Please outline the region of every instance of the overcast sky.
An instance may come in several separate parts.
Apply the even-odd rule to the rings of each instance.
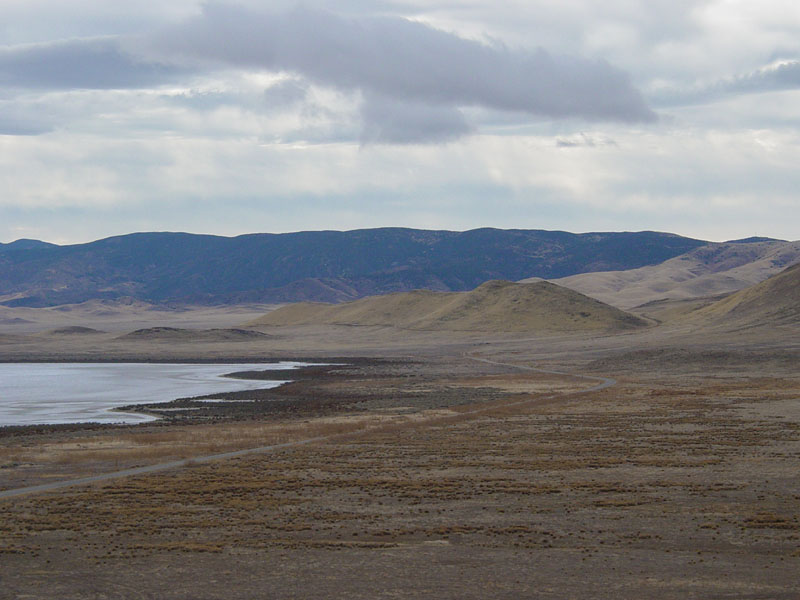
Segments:
[[[200,2],[193,0],[121,3],[104,0],[3,0],[0,4],[0,242],[26,237],[71,244],[129,232],[164,230],[223,234],[394,226],[462,230],[484,226],[589,231],[659,230],[712,240],[759,236],[800,239],[800,3],[788,0],[458,0],[340,0]]]

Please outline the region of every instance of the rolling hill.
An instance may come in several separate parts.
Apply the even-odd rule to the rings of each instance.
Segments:
[[[556,231],[479,229],[463,232],[386,228],[340,232],[332,231],[245,235],[232,238],[181,233],[138,233],[69,246],[58,246],[28,241],[3,245],[0,254],[0,305],[39,307],[125,297],[152,303],[223,304],[309,300],[338,302],[376,294],[424,288],[442,291],[469,290],[492,278],[516,280],[532,275],[551,279],[584,272],[634,268],[658,263],[703,245],[703,241],[658,232],[574,234]]]
[[[800,261],[800,242],[789,242],[774,240],[764,240],[754,241],[745,240],[736,242],[718,243],[705,245],[659,264],[630,270],[586,273],[550,280],[556,283],[626,310],[660,300],[684,300],[729,294],[761,282],[790,265]]]
[[[800,325],[800,264],[796,264],[756,285],[740,291],[700,309],[691,314],[690,319],[694,321],[725,325],[734,328],[772,327],[790,325]]]
[[[250,326],[342,325],[353,326],[384,326],[418,330],[447,331],[522,332],[617,331],[647,326],[647,321],[568,289],[546,282],[519,284],[506,281],[490,281],[469,292],[439,292],[423,290],[376,296],[341,304],[297,303],[280,308],[250,323]]]

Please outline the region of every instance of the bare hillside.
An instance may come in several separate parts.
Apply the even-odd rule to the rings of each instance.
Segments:
[[[800,242],[762,241],[749,243],[729,243],[709,244],[659,264],[625,271],[610,271],[579,274],[551,281],[623,309],[629,309],[650,302],[667,299],[681,300],[729,294],[759,283],[790,265],[800,261]]]
[[[424,290],[371,297],[343,304],[298,303],[278,309],[249,324],[256,326],[326,325],[388,326],[420,330],[508,332],[547,331],[590,331],[630,329],[645,326],[647,321],[568,289],[546,282],[519,284],[503,281],[490,281],[469,292],[436,292]]]
[[[701,309],[692,314],[691,319],[740,327],[769,327],[789,325],[800,325],[800,264],[797,264],[772,277],[761,283],[736,293]]]

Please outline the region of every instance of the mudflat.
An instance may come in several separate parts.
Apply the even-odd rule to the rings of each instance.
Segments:
[[[104,356],[144,360],[246,358],[276,358],[338,363],[301,372],[293,384],[256,393],[241,392],[208,404],[187,398],[168,406],[157,423],[132,426],[65,426],[0,429],[0,486],[9,489],[178,459],[315,438],[320,441],[143,475],[0,501],[0,598],[303,598],[312,596],[463,598],[795,598],[800,567],[800,353],[795,329],[784,327],[735,331],[674,323],[620,334],[516,335],[401,330],[385,327],[308,326],[260,330],[266,337],[160,341],[81,335],[68,352],[57,336],[26,337],[0,346],[5,358],[22,359]],[[598,380],[579,376],[614,378],[615,385],[596,390]]]

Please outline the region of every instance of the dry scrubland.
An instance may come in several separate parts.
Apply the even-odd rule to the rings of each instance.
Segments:
[[[695,310],[662,308],[672,322],[614,333],[613,328],[545,335],[401,330],[376,324],[361,327],[312,324],[257,327],[264,336],[231,339],[208,326],[197,338],[162,330],[121,339],[120,334],[77,333],[66,343],[53,332],[0,343],[0,356],[19,358],[93,356],[141,358],[311,357],[349,364],[315,371],[284,388],[255,394],[250,403],[223,401],[204,412],[175,410],[172,422],[120,428],[49,428],[0,431],[0,483],[5,489],[172,459],[324,435],[330,437],[316,443],[50,493],[0,500],[0,598],[226,598],[389,597],[460,598],[797,598],[800,564],[800,330],[790,317],[797,269],[787,278],[723,304],[711,304],[703,321]],[[590,391],[596,380],[524,370],[514,365],[542,367],[616,378],[616,386]],[[789,299],[776,313],[779,292]],[[192,410],[191,399],[171,406]],[[735,324],[724,324],[735,309]]]
[[[794,377],[744,377],[727,374],[712,381],[666,375],[658,381],[630,372],[614,388],[585,394],[569,393],[587,383],[508,371],[507,396],[485,402],[476,414],[472,405],[411,413],[398,406],[377,418],[351,404],[307,424],[291,418],[270,427],[243,422],[217,426],[219,435],[238,430],[261,441],[292,438],[303,429],[344,435],[319,444],[4,502],[0,571],[5,597],[107,597],[198,598],[304,597],[338,595],[367,598],[415,595],[424,597],[663,598],[686,597],[793,597],[800,567],[800,524],[797,462],[800,452],[799,380]],[[173,442],[199,450],[212,429],[198,425],[163,434],[96,433],[95,443]],[[434,395],[439,388],[464,385],[473,391],[483,377],[487,388],[507,380],[501,372],[452,379],[427,367],[424,384]],[[113,460],[88,446],[70,462]],[[383,372],[379,384],[399,389],[415,382]],[[340,388],[375,388],[369,377],[335,383]],[[43,457],[40,469],[43,478],[59,473],[59,458],[49,465]],[[553,384],[561,385],[556,395],[541,390]]]

